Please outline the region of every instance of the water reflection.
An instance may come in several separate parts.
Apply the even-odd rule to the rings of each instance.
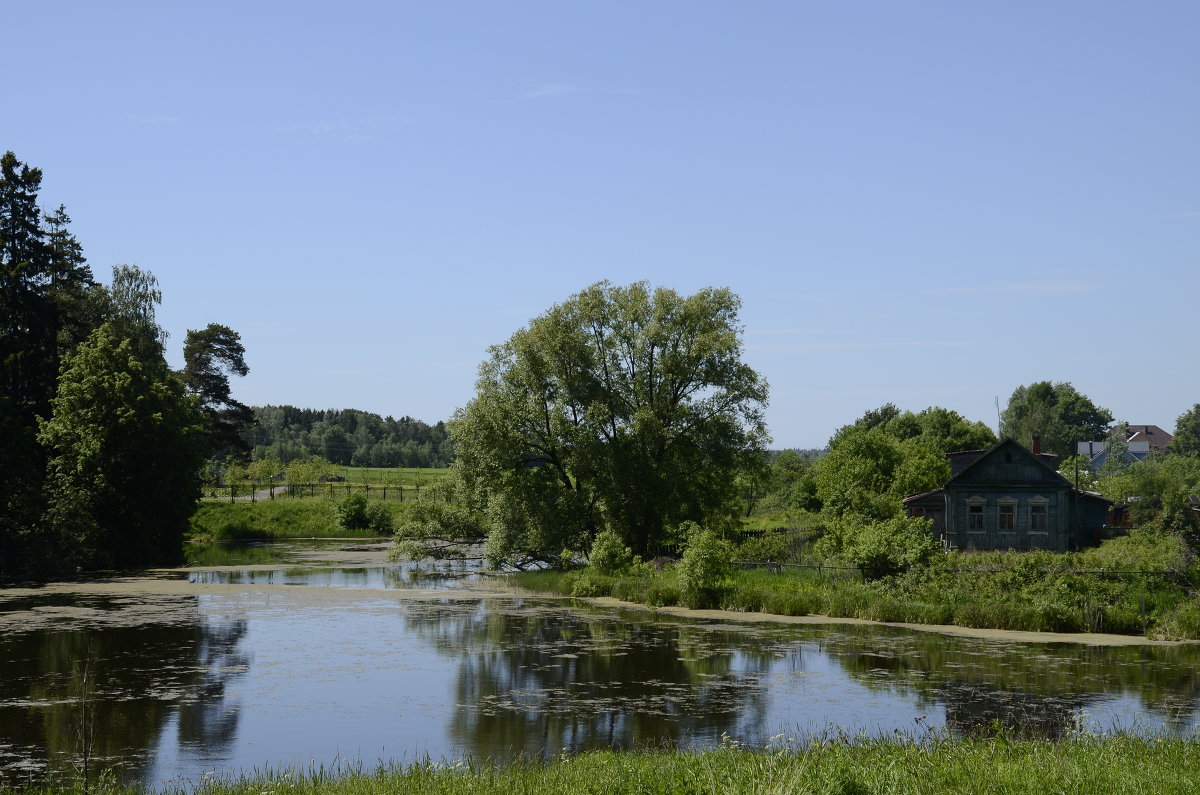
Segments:
[[[625,748],[705,743],[725,733],[760,734],[766,714],[767,693],[759,678],[777,661],[773,656],[714,648],[710,634],[698,626],[679,624],[667,626],[610,615],[589,615],[542,604],[505,609],[483,603],[408,612],[406,628],[458,663],[453,690],[457,708],[447,730],[457,748],[478,758],[547,757],[594,748]]]
[[[194,782],[208,770],[230,773],[270,764],[430,757],[543,758],[595,748],[712,747],[724,736],[756,744],[780,732],[794,736],[838,726],[852,734],[918,730],[926,724],[973,737],[1001,728],[1016,735],[1059,738],[1081,724],[1183,733],[1195,731],[1200,690],[1200,646],[1094,647],[965,639],[883,627],[809,626],[701,621],[537,599],[475,597],[469,592],[419,600],[381,589],[431,585],[427,573],[400,566],[372,569],[336,569],[192,573],[194,583],[246,583],[247,589],[216,589],[196,595],[165,595],[180,583],[160,584],[163,595],[44,594],[19,598],[0,592],[0,773],[15,782],[40,771],[72,771],[87,748],[78,728],[90,721],[97,727],[90,756],[150,785],[172,777]],[[442,571],[433,576],[448,581],[465,573]],[[304,582],[311,587],[257,587]]]
[[[1073,644],[1021,644],[951,637],[885,628],[845,628],[830,636],[824,647],[853,678],[876,690],[905,689],[931,704],[944,703],[947,726],[957,734],[972,736],[994,734],[999,727],[1015,735],[1058,739],[1075,727],[1111,730],[1116,726],[1181,733],[1196,725],[1197,700],[1200,696],[1200,646],[1169,646],[1096,647]],[[1130,702],[1138,705],[1137,715],[1121,714]],[[1112,701],[1124,699],[1118,711]]]
[[[340,567],[318,568],[300,566],[287,569],[253,569],[188,572],[187,582],[197,584],[224,584],[260,586],[277,585],[362,589],[393,589],[410,588],[431,589],[455,587],[479,579],[480,564],[476,561],[459,561],[434,565],[408,562],[382,567]]]
[[[168,726],[178,718],[180,741],[223,747],[236,742],[238,712],[224,697],[225,685],[250,663],[238,646],[247,629],[245,620],[214,623],[199,620],[196,597],[169,600],[94,598],[76,598],[69,607],[59,597],[27,603],[29,621],[5,623],[0,639],[0,766],[0,774],[15,782],[29,775],[79,776],[85,768],[116,767],[127,780],[141,779],[152,760],[150,756]]]

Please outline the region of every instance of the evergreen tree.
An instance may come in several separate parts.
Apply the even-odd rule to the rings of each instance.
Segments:
[[[250,370],[244,361],[245,350],[237,333],[225,325],[209,324],[204,330],[188,330],[184,348],[185,367],[181,376],[190,393],[198,399],[200,409],[204,416],[210,455],[243,457],[251,448],[244,438],[243,431],[254,423],[254,414],[250,408],[232,397],[228,375],[246,376]]]

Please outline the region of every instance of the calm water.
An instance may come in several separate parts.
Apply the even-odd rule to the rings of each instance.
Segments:
[[[0,590],[0,774],[13,781],[71,769],[84,745],[79,727],[95,724],[94,755],[151,785],[273,765],[465,757],[504,761],[520,754],[542,758],[592,748],[659,746],[710,747],[726,736],[747,743],[785,742],[813,731],[922,732],[928,726],[971,735],[1001,726],[1025,735],[1059,737],[1076,727],[1172,732],[1195,732],[1200,691],[1200,647],[1107,648],[969,640],[888,628],[814,627],[700,622],[537,599],[476,597],[459,586],[479,576],[462,567],[416,573],[411,565],[370,569],[198,572],[185,575],[195,583],[245,585],[219,592],[182,595],[55,596],[15,599]],[[424,588],[422,599],[405,598],[403,588]]]

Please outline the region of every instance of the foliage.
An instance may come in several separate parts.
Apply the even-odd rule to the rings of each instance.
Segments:
[[[1099,485],[1099,478],[1090,470],[1090,461],[1086,455],[1072,455],[1063,459],[1058,468],[1058,474],[1070,483],[1085,491],[1096,491]]]
[[[140,360],[134,350],[149,351],[148,345],[137,346],[127,339],[118,339],[112,325],[104,324],[65,362],[50,420],[43,422],[38,440],[49,449],[50,519],[63,538],[75,538],[82,565],[141,566],[178,562],[182,555],[182,540],[199,491],[198,473],[205,454],[200,439],[200,418],[193,401],[184,394],[182,384],[165,369],[165,362]]]
[[[239,334],[226,326],[214,323],[201,330],[188,330],[184,348],[185,367],[181,375],[190,393],[196,397],[205,419],[205,433],[210,450],[210,455],[244,457],[250,449],[242,437],[243,430],[255,421],[250,408],[232,397],[228,375],[246,376],[250,370],[244,361],[245,351]]]
[[[392,512],[384,502],[370,502],[362,493],[349,495],[336,504],[336,511],[339,522],[344,529],[351,531],[369,530],[380,535],[386,535],[394,530],[394,521]]]
[[[254,425],[243,429],[244,442],[253,447],[253,457],[276,457],[286,462],[315,454],[339,465],[359,467],[448,467],[454,457],[448,431],[444,421],[431,425],[407,416],[397,419],[355,409],[329,410],[303,409],[288,405],[253,407]]]
[[[887,520],[866,524],[852,533],[848,533],[844,549],[846,559],[861,570],[865,579],[876,579],[897,574],[927,562],[941,550],[932,533],[932,521],[925,518],[896,517]]]
[[[364,494],[352,494],[339,501],[336,505],[336,510],[340,524],[347,530],[363,530],[369,528],[368,501]]]
[[[134,566],[179,560],[181,535],[195,501],[201,416],[178,378],[167,369],[164,354],[165,333],[154,320],[161,293],[152,274],[132,266],[116,266],[109,287],[96,284],[77,239],[68,230],[71,220],[63,205],[44,215],[38,206],[42,172],[19,162],[11,151],[0,158],[0,485],[0,577],[46,577],[89,566]]]
[[[1106,497],[1120,503],[1128,503],[1131,519],[1138,524],[1153,523],[1171,532],[1185,534],[1194,546],[1200,549],[1200,517],[1189,502],[1189,497],[1200,492],[1200,458],[1182,455],[1152,456],[1132,464],[1119,474],[1102,480],[1099,487]]]
[[[1111,412],[1094,404],[1088,397],[1078,392],[1070,383],[1044,381],[1015,388],[1001,417],[1000,424],[1001,434],[1031,448],[1033,436],[1040,436],[1042,451],[1065,457],[1075,454],[1077,441],[1099,440],[1106,438],[1108,427],[1113,419]]]
[[[1150,636],[1200,638],[1200,607],[1192,594],[1200,578],[1193,551],[1177,536],[1160,531],[1133,530],[1129,536],[1104,542],[1102,546],[1076,553],[1014,552],[926,554],[920,546],[924,539],[915,522],[896,533],[918,544],[910,569],[872,580],[863,572],[836,568],[733,571],[721,578],[709,601],[699,602],[684,588],[683,563],[654,573],[649,567],[618,575],[597,575],[586,571],[520,573],[517,582],[528,588],[570,594],[580,578],[590,581],[577,589],[647,604],[713,604],[725,609],[792,615],[817,614],[862,619],[1032,631],[1095,631],[1142,635],[1142,602],[1145,598],[1145,618]]]
[[[902,412],[891,402],[877,409],[869,410],[854,423],[838,429],[828,444],[831,450],[838,446],[844,437],[855,432],[865,432],[876,428],[892,438],[901,442],[914,440],[921,445],[942,455],[955,451],[985,449],[994,445],[998,440],[990,428],[981,422],[970,422],[956,412],[942,407],[932,406],[918,413],[907,411]]]
[[[336,468],[327,460],[319,456],[312,456],[288,462],[284,470],[286,482],[290,484],[312,484],[326,481],[336,476]]]
[[[765,382],[741,360],[739,301],[729,290],[709,288],[687,297],[640,283],[624,288],[600,282],[552,308],[492,350],[480,369],[476,395],[457,416],[451,428],[464,485],[486,509],[489,557],[516,564],[536,560],[552,562],[560,550],[587,548],[598,531],[611,528],[638,555],[656,554],[669,546],[668,529],[685,520],[704,521],[713,526],[734,524],[738,512],[734,474],[761,465],[765,429],[761,412],[767,393]]]
[[[682,557],[676,568],[676,572],[684,603],[690,607],[710,607],[716,604],[731,570],[732,549],[729,543],[720,538],[710,530],[695,528],[690,536]]]
[[[597,534],[588,557],[588,563],[591,568],[603,574],[609,574],[618,573],[630,567],[635,561],[632,551],[628,546],[624,545],[616,532],[606,529]]]
[[[265,458],[249,462],[245,468],[245,477],[253,483],[266,483],[273,480],[277,475],[284,472],[284,463],[277,458]]]
[[[812,478],[819,507],[831,518],[855,515],[871,520],[884,520],[900,514],[902,497],[940,487],[951,475],[945,454],[958,450],[983,448],[995,444],[996,438],[989,428],[979,422],[972,423],[953,411],[934,406],[917,413],[900,410],[891,403],[867,412],[853,424],[840,428],[830,440],[829,454],[815,462]]]
[[[1173,453],[1192,456],[1200,456],[1200,403],[1196,403],[1192,408],[1180,415],[1177,419],[1173,438],[1168,449]]]
[[[477,555],[476,550],[488,540],[485,517],[477,505],[470,502],[456,472],[451,477],[442,479],[425,491],[417,501],[406,504],[408,509],[396,528],[393,550],[388,555],[394,560],[406,559],[419,560],[429,558],[437,560],[463,558]]]
[[[347,531],[338,520],[334,502],[326,499],[285,500],[279,499],[257,502],[201,502],[190,520],[189,537],[194,539],[225,540],[311,538],[329,538],[349,535],[353,536],[372,537],[378,534],[371,530]],[[403,513],[405,506],[387,503],[378,503],[390,511]]]

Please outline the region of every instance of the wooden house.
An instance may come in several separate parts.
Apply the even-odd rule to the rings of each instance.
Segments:
[[[988,450],[949,453],[952,475],[942,488],[904,498],[908,516],[926,516],[934,522],[933,530],[946,548],[967,550],[1044,549],[1064,552],[1099,543],[1110,503],[1102,495],[1077,489],[1054,469],[1055,456],[1040,453],[1036,448],[1032,451],[1008,438]]]

